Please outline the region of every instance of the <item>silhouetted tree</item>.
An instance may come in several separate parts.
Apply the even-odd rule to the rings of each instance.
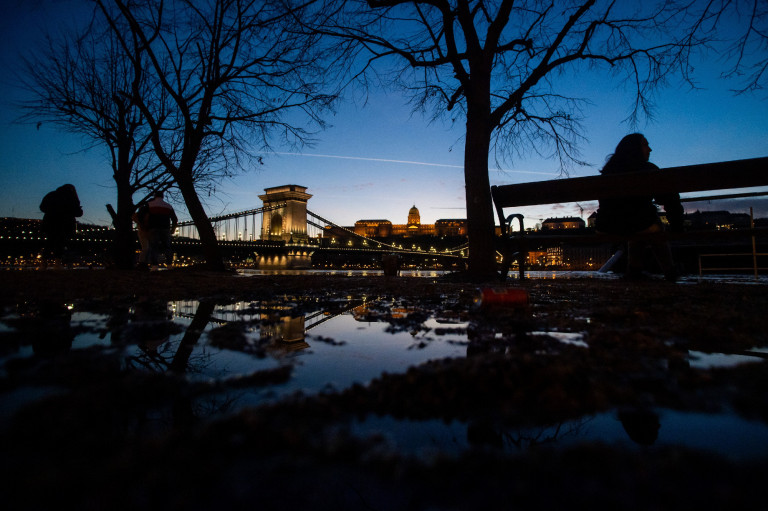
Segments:
[[[302,144],[312,134],[305,128],[293,123],[324,125],[318,113],[331,105],[333,97],[321,92],[322,81],[329,76],[319,69],[314,50],[316,35],[303,35],[289,26],[303,13],[285,1],[194,0],[95,0],[116,28],[126,24],[132,33],[128,38],[120,30],[115,31],[129,49],[135,40],[146,58],[140,63],[151,92],[135,89],[129,98],[142,113],[151,131],[151,140],[156,156],[178,186],[188,211],[197,228],[205,252],[206,264],[213,269],[223,269],[224,265],[213,228],[194,185],[200,173],[220,172],[226,176],[245,166],[253,152],[267,148],[278,136],[289,143]]]
[[[708,33],[720,40],[717,50],[723,50],[720,56],[724,65],[723,77],[735,79],[741,85],[736,89],[736,93],[756,92],[765,88],[768,77],[768,3],[764,0],[710,0],[704,4],[697,30],[701,32]]]
[[[634,89],[634,103],[631,118],[648,113],[652,92],[676,72],[688,80],[690,53],[712,36],[699,29],[705,13],[700,2],[622,2],[607,0],[577,0],[565,1],[517,0],[327,0],[317,7],[315,19],[304,28],[338,41],[334,49],[354,71],[354,77],[367,85],[376,71],[411,94],[416,110],[433,111],[435,119],[444,116],[466,122],[464,165],[469,244],[469,272],[476,277],[489,277],[495,267],[494,220],[488,171],[489,155],[502,159],[531,152],[559,159],[563,171],[578,158],[577,144],[583,136],[580,127],[581,99],[574,95],[572,84],[588,71],[609,71],[617,81],[624,80]]]
[[[115,226],[114,261],[118,267],[128,268],[133,265],[135,238],[131,217],[135,209],[133,195],[143,190],[168,188],[171,180],[154,155],[149,138],[150,132],[139,110],[131,100],[133,89],[146,94],[147,88],[140,66],[133,66],[131,62],[140,62],[142,58],[140,49],[136,47],[123,47],[111,31],[104,31],[105,27],[93,22],[88,26],[77,28],[56,37],[49,35],[43,45],[25,58],[20,83],[29,93],[29,99],[19,103],[23,111],[22,122],[52,123],[69,132],[81,135],[90,141],[88,148],[103,146],[107,148],[111,170],[117,193],[117,211],[108,205]]]

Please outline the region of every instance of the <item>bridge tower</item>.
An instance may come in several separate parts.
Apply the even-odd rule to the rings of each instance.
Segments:
[[[264,207],[279,206],[273,210],[264,212],[261,233],[261,240],[283,242],[282,248],[257,250],[256,255],[256,263],[259,268],[272,269],[294,269],[311,268],[311,259],[314,249],[308,245],[309,239],[307,228],[307,202],[313,195],[306,193],[306,187],[295,185],[285,185],[265,189],[265,194],[259,195]]]
[[[313,195],[306,193],[306,187],[295,185],[285,185],[265,189],[265,194],[259,196],[265,207],[284,204],[284,206],[263,214],[263,219],[261,233],[261,240],[281,241],[297,243],[304,243],[308,241],[307,226],[307,202]]]

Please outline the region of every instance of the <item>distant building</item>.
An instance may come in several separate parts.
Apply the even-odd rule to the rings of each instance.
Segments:
[[[571,230],[584,229],[586,226],[584,220],[578,217],[566,217],[562,218],[548,218],[542,222],[542,231],[555,230]]]
[[[750,224],[750,216],[745,213],[732,213],[724,210],[714,211],[698,211],[684,214],[684,224],[686,229],[691,230],[722,230],[738,228],[747,228]],[[593,212],[588,218],[588,227],[594,227],[596,222],[597,212]],[[668,225],[666,214],[663,209],[659,211],[659,217],[664,225]],[[763,219],[755,219],[755,224],[766,221]]]
[[[389,237],[392,235],[393,225],[389,220],[380,219],[376,220],[358,220],[355,224],[354,228],[352,229],[354,233],[360,236],[371,237]]]
[[[597,216],[597,212],[595,211],[589,215],[587,221],[587,225],[589,228],[593,228],[596,226]]]
[[[44,237],[42,230],[42,221],[37,219],[31,219],[8,217],[0,218],[0,239],[13,239],[40,238]]]
[[[406,224],[394,224],[390,221],[385,219],[366,219],[358,220],[353,227],[347,227],[342,229],[327,227],[324,236],[329,237],[342,237],[350,235],[344,229],[360,236],[375,238],[426,236],[467,236],[467,219],[438,219],[435,224],[422,224],[420,218],[420,212],[414,204],[408,212]]]
[[[727,211],[698,211],[685,215],[685,223],[688,228],[695,230],[723,230],[737,228],[747,228],[750,224],[750,215],[743,213],[731,213]]]
[[[438,219],[435,224],[435,234],[438,236],[467,236],[467,219]]]

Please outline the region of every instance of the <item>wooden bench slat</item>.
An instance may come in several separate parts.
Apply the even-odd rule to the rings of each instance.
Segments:
[[[636,234],[623,236],[575,233],[534,235],[525,233],[510,232],[511,222],[506,220],[516,217],[522,222],[522,215],[518,214],[507,217],[504,212],[505,208],[561,203],[591,201],[615,197],[642,196],[657,197],[668,194],[702,191],[728,190],[768,186],[768,157],[756,158],[667,168],[656,171],[593,176],[494,186],[490,188],[502,231],[499,248],[505,253],[502,263],[502,278],[505,278],[513,258],[518,259],[520,279],[523,279],[529,247],[537,243],[593,243],[622,242],[632,239],[639,240],[646,236]],[[665,232],[648,235],[649,239],[673,240],[759,236],[768,233],[767,228],[753,228],[728,231],[695,231],[680,233]],[[731,194],[736,197],[753,194]]]
[[[595,200],[602,198],[635,196],[650,196],[675,193],[768,186],[768,157],[664,168],[658,171],[591,176],[495,186],[492,189],[493,200],[497,207],[503,208]]]

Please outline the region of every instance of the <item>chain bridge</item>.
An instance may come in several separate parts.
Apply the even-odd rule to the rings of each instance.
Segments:
[[[401,267],[456,269],[464,266],[468,252],[466,236],[458,233],[436,236],[392,235],[391,230],[378,234],[356,232],[358,228],[344,226],[307,209],[307,201],[313,196],[305,192],[307,188],[297,185],[286,185],[267,189],[259,198],[264,202],[261,207],[209,217],[214,229],[220,250],[229,264],[235,267],[269,269],[342,268],[381,268],[384,256],[396,254]],[[27,219],[4,219],[0,226],[0,248],[7,258],[6,263],[24,265],[38,260],[45,241],[39,220]],[[69,247],[85,265],[98,265],[109,259],[109,252],[114,240],[114,229],[110,226],[80,224]],[[174,252],[182,265],[198,261],[202,255],[202,246],[193,221],[183,221],[178,224],[172,244]],[[135,251],[139,251],[139,242],[135,239]]]
[[[263,269],[291,269],[313,267],[312,259],[321,260],[324,265],[333,266],[341,262],[367,263],[380,265],[383,254],[397,254],[402,262],[415,264],[430,261],[434,264],[453,267],[463,265],[468,251],[466,240],[455,242],[455,246],[440,246],[414,238],[397,238],[375,239],[355,232],[353,228],[343,226],[307,209],[307,204],[312,195],[306,193],[306,188],[298,185],[286,185],[267,189],[259,197],[263,202],[262,207],[210,217],[219,245],[226,256],[234,263],[252,264]],[[179,222],[174,241],[174,249],[181,255],[193,255],[199,251],[199,236],[193,221]]]

